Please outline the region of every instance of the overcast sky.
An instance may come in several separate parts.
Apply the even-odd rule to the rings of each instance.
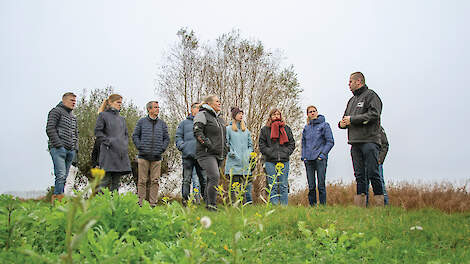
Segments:
[[[270,50],[283,50],[286,65],[293,64],[303,90],[302,107],[313,103],[331,125],[335,139],[335,145],[329,155],[327,179],[349,182],[354,180],[346,132],[336,127],[351,94],[347,86],[350,72],[360,71],[364,73],[369,87],[377,92],[383,101],[382,123],[388,135],[390,150],[384,165],[385,181],[432,182],[449,181],[461,184],[470,183],[470,174],[465,164],[470,156],[470,145],[467,140],[470,119],[468,107],[470,75],[469,26],[470,1],[212,1],[80,1],[0,0],[0,90],[3,101],[0,135],[1,144],[0,153],[0,191],[43,190],[54,183],[51,158],[47,151],[47,139],[45,128],[48,111],[58,103],[62,94],[70,90],[80,95],[82,89],[103,88],[112,84],[118,93],[142,106],[151,99],[159,99],[154,87],[157,70],[165,51],[177,41],[176,31],[183,27],[193,29],[202,41],[212,41],[217,37],[234,29],[239,29],[242,37],[259,40]],[[290,178],[299,178],[301,183],[305,183],[304,175],[291,175]]]

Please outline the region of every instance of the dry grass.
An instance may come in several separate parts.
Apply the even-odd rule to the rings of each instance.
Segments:
[[[387,190],[389,197],[390,206],[401,207],[407,210],[427,208],[434,208],[448,213],[463,212],[470,212],[470,194],[467,190],[467,186],[456,187],[449,183],[445,183],[429,185],[417,185],[406,183],[387,185]],[[336,183],[327,185],[327,203],[330,205],[349,205],[353,204],[353,199],[356,189],[355,183],[348,184]],[[308,189],[289,194],[289,204],[308,206]]]

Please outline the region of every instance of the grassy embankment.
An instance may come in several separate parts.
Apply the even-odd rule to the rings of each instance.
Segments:
[[[335,205],[313,208],[294,205],[287,207],[256,205],[235,208],[222,206],[218,213],[207,212],[202,206],[183,208],[176,202],[151,208],[147,204],[139,208],[135,194],[117,195],[105,194],[86,200],[79,197],[52,206],[43,202],[13,200],[7,196],[0,196],[0,263],[49,263],[65,262],[86,263],[209,263],[321,263],[470,263],[470,212],[449,214],[435,209],[406,210],[403,206],[364,209],[351,206]],[[208,227],[208,217],[211,223]],[[295,202],[295,195],[291,200]]]

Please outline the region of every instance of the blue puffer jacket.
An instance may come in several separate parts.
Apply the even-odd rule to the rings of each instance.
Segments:
[[[315,160],[319,157],[323,159],[327,159],[329,151],[331,150],[334,145],[334,141],[331,129],[329,125],[325,120],[325,116],[319,114],[318,118],[310,121],[309,124],[304,127],[302,135],[302,143],[301,160]]]
[[[179,124],[176,132],[175,139],[176,146],[182,153],[182,159],[189,158],[195,158],[196,148],[196,140],[194,136],[193,129],[193,124],[194,116],[190,115]]]
[[[226,127],[226,137],[230,150],[227,156],[225,167],[225,174],[229,176],[232,169],[232,175],[252,175],[249,167],[250,153],[253,152],[253,145],[250,131],[246,130],[242,131],[238,124],[238,131],[232,131],[232,124]]]
[[[154,120],[148,116],[143,118],[138,121],[133,133],[132,138],[135,145],[139,152],[138,157],[147,160],[152,161],[156,161],[161,160],[162,153],[167,149],[169,142],[168,128],[166,124],[163,120],[158,118]]]

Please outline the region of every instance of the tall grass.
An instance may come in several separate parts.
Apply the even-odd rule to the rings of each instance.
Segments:
[[[389,197],[389,202],[391,206],[400,207],[406,210],[410,210],[426,208],[434,208],[449,213],[462,212],[466,212],[470,211],[470,194],[467,190],[467,186],[454,187],[451,183],[419,184],[419,185],[407,183],[397,183],[386,186]],[[356,187],[355,183],[348,184],[340,183],[334,183],[326,185],[327,193],[327,204],[332,205],[348,205],[353,204],[353,198],[356,193]],[[289,204],[298,205],[309,206],[308,199],[308,188],[289,195]],[[369,192],[372,193],[372,188]]]

